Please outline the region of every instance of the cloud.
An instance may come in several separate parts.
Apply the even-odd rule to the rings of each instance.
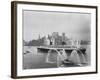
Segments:
[[[61,33],[64,32],[68,34],[72,34],[75,38],[75,36],[81,39],[81,37],[77,35],[81,34],[79,35],[84,35],[84,39],[88,38],[87,37],[86,34],[89,35],[90,35],[90,24],[91,16],[90,14],[76,13],[69,13],[65,12],[67,13],[49,12],[33,11],[24,11],[23,20],[24,18],[23,22],[24,26],[24,39],[26,40],[30,40],[34,38],[36,38],[36,34],[41,34],[46,35],[53,32],[57,32]],[[35,36],[32,35],[35,34]]]

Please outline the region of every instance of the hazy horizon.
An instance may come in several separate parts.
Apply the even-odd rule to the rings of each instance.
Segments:
[[[39,35],[41,36],[39,37],[47,36],[48,34],[52,34],[53,32],[57,32],[61,35],[63,32],[67,34],[65,35],[68,36],[68,37],[80,40],[90,40],[91,28],[90,29],[91,23],[91,14],[81,13],[69,13],[65,12],[67,13],[60,12],[62,13],[58,12],[48,12],[44,11],[46,12],[42,11],[32,11],[24,10],[23,13],[23,38],[25,41],[29,41],[33,39],[38,39]]]

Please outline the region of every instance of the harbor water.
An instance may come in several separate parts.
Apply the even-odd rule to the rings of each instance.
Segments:
[[[24,46],[23,49],[23,69],[33,69],[48,68],[55,68],[60,67],[61,64],[62,66],[61,60],[58,60],[58,53],[55,51],[50,52],[53,54],[50,56],[54,56],[51,58],[51,62],[46,60],[48,59],[48,52],[38,51],[38,49],[34,46]],[[84,48],[86,48],[86,55],[83,55],[83,53],[80,60],[80,54],[79,56],[76,52],[75,54],[75,51],[71,53],[74,53],[69,55],[69,60],[73,62],[75,64],[66,64],[62,67],[74,67],[81,66],[76,64],[79,63],[84,62],[87,64],[82,64],[82,66],[89,66],[91,61],[90,58],[91,54],[90,50],[91,52],[90,47],[90,45],[83,45]]]

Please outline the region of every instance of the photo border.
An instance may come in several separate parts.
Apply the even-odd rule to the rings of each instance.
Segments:
[[[93,74],[98,72],[98,64],[97,66],[98,62],[98,56],[97,52],[98,48],[97,43],[98,45],[98,31],[97,33],[98,29],[98,7],[96,6],[80,5],[66,4],[51,3],[47,3],[37,2],[32,2],[18,1],[12,1],[11,4],[11,77],[16,79],[19,78],[26,78],[39,77],[43,77],[58,76],[73,75],[89,74]],[[43,75],[39,75],[25,76],[18,76],[17,73],[17,4],[26,4],[30,5],[28,4],[41,5],[48,5],[52,6],[67,7],[75,7],[79,8],[77,7],[82,8],[91,8],[96,9],[96,23],[95,21],[96,25],[95,24],[96,27],[96,66],[95,64],[96,71],[92,72],[86,72],[74,73],[70,73],[56,74]]]

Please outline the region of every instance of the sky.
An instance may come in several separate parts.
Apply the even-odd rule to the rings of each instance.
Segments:
[[[66,37],[67,36],[74,39],[83,40],[90,40],[90,36],[91,32],[90,34],[91,30],[90,32],[91,28],[90,29],[91,25],[91,14],[87,13],[83,13],[67,12],[55,12],[47,11],[49,12],[45,11],[34,11],[24,10],[23,13],[23,35],[24,35],[23,37],[25,41],[29,41],[34,39],[38,39],[39,35],[41,36],[39,37],[47,36],[48,34],[52,34],[52,32],[59,32],[60,36],[64,31],[66,33]]]

